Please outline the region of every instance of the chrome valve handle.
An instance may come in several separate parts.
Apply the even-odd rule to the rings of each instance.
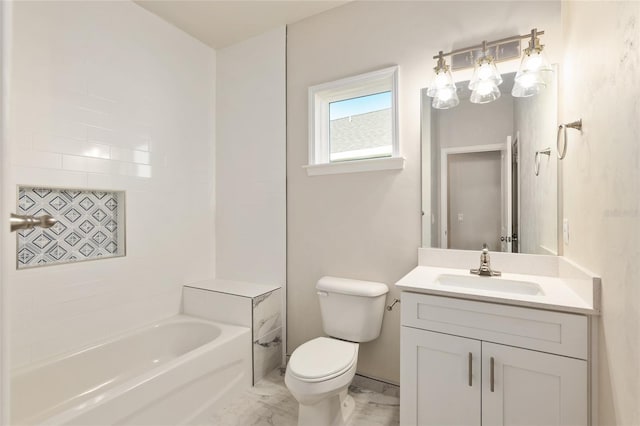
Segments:
[[[10,231],[13,232],[19,230],[26,229],[30,229],[36,227],[49,228],[58,223],[56,219],[49,215],[43,215],[38,217],[25,215],[18,215],[11,212],[10,219]]]

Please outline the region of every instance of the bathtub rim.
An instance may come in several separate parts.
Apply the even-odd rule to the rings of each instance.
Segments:
[[[66,358],[83,353],[134,335],[145,330],[170,323],[185,322],[193,321],[218,326],[221,330],[220,336],[222,336],[222,326],[251,329],[246,327],[214,321],[182,313],[169,316],[128,329],[116,334],[112,334],[99,341],[93,341],[85,345],[41,359],[33,363],[19,366],[10,370],[9,375],[10,381],[13,376],[23,374],[59,361]]]

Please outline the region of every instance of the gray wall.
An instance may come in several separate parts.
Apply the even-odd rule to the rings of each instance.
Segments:
[[[557,173],[558,165],[556,143],[558,92],[556,79],[550,79],[548,87],[535,97],[517,99],[514,103],[514,133],[518,132],[520,208],[519,251],[523,253],[542,254],[557,254],[557,205]],[[551,148],[551,156],[541,155],[539,173],[536,177],[534,171],[535,152],[547,148]]]

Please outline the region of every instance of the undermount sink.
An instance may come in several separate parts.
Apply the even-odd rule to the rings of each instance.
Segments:
[[[512,280],[501,278],[472,276],[448,274],[440,274],[436,279],[435,283],[443,286],[463,288],[478,290],[494,291],[507,293],[526,295],[544,295],[542,288],[536,283],[525,281]]]

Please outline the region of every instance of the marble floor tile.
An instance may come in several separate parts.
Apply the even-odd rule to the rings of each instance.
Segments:
[[[284,369],[276,369],[250,389],[213,415],[207,423],[208,425],[225,426],[297,426],[297,420],[298,402],[291,396],[284,383]],[[356,405],[354,413],[348,426],[391,426],[399,425],[399,397],[377,392],[352,385],[349,390],[355,401]]]

